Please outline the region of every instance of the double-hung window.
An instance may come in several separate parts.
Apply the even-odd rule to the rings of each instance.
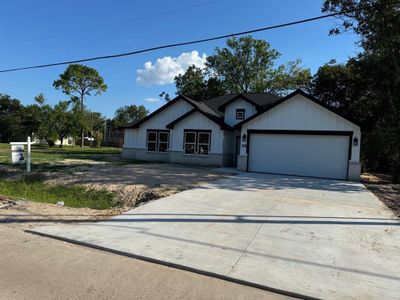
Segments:
[[[148,131],[147,134],[147,150],[150,151],[155,152],[157,149],[157,132],[155,131]]]
[[[154,152],[166,152],[169,147],[169,131],[161,130],[148,130],[147,133],[147,151]]]
[[[208,155],[209,151],[210,151],[211,137],[211,131],[191,130],[185,130],[184,133],[184,150],[185,154],[191,154]]]
[[[169,138],[169,132],[158,132],[158,151],[161,152],[166,152],[168,148]]]
[[[208,155],[210,146],[210,135],[212,135],[208,132],[198,132],[198,154],[203,155]]]
[[[184,137],[185,139],[184,144],[185,154],[194,154],[196,151],[196,132],[189,131],[185,131],[184,133]]]

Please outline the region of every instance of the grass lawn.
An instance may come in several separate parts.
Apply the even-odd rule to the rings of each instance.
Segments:
[[[86,207],[94,209],[107,209],[114,206],[113,199],[115,194],[102,190],[88,190],[80,186],[53,186],[47,185],[40,179],[32,177],[27,177],[17,180],[12,180],[0,179],[0,195],[2,195],[17,200],[28,200],[38,202],[55,204],[59,201],[63,201],[65,206],[76,207]]]
[[[50,147],[43,145],[32,145],[32,165],[31,169],[33,173],[29,176],[25,176],[22,178],[11,180],[7,178],[7,174],[0,174],[0,195],[15,199],[21,199],[47,203],[56,203],[63,200],[66,206],[77,207],[86,207],[96,209],[106,209],[114,206],[113,199],[115,194],[104,190],[95,190],[76,185],[70,186],[51,186],[44,183],[40,172],[47,171],[68,171],[68,168],[85,165],[84,160],[105,161],[112,160],[112,157],[119,158],[122,150],[118,148],[96,148],[73,146],[66,146],[62,148],[56,147]],[[7,166],[11,166],[11,150],[9,144],[0,143],[0,165]],[[60,164],[64,159],[79,160],[83,162],[76,164]],[[21,165],[12,165],[20,169],[22,173],[25,168],[25,164]],[[116,163],[132,163],[131,161],[117,160]]]
[[[64,146],[62,149],[57,146],[53,147],[49,147],[46,145],[32,145],[32,165],[38,165],[52,163],[56,163],[65,159],[90,160],[101,161],[105,161],[111,157],[116,156],[121,154],[121,149],[119,148],[104,147],[100,148],[94,148],[86,147],[82,148],[78,146]],[[0,143],[0,164],[10,164],[11,160],[11,148],[9,144],[4,143]]]

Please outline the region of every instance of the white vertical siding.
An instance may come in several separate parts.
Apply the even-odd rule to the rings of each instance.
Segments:
[[[237,99],[237,100],[230,104],[226,106],[224,118],[226,123],[231,126],[232,126],[244,120],[237,120],[236,117],[236,109],[245,109],[245,118],[247,118],[256,113],[256,107],[247,101],[243,99]]]
[[[132,147],[146,149],[146,139],[147,129],[166,129],[167,124],[173,121],[193,108],[193,106],[183,100],[180,100],[175,103],[159,113],[155,116],[142,124],[138,129],[129,129],[125,130],[124,139],[124,147]]]
[[[359,162],[361,133],[359,127],[336,114],[315,103],[301,95],[297,95],[292,98],[243,125],[241,136],[249,129],[294,130],[321,130],[344,131],[352,131],[354,136],[358,138],[359,142],[358,146],[352,145],[352,154],[351,161]],[[246,148],[241,147],[241,154],[245,155]]]
[[[191,115],[174,126],[171,136],[171,144],[170,149],[174,151],[183,151],[183,134],[185,129],[208,130],[212,130],[211,137],[211,146],[210,153],[222,154],[223,150],[224,136],[224,132],[220,128],[220,126],[203,115],[198,112],[196,112]]]
[[[124,129],[124,143],[123,147],[126,148],[136,148],[137,143],[138,129]]]

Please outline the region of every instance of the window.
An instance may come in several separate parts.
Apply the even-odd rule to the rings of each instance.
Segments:
[[[184,150],[185,154],[194,154],[196,153],[200,155],[208,155],[210,150],[211,136],[211,131],[204,131],[188,130],[184,132]]]
[[[147,136],[147,150],[150,151],[156,151],[157,147],[157,132],[153,131],[148,131]]]
[[[148,130],[147,133],[147,151],[156,152],[166,152],[169,146],[169,133],[168,131],[158,130]]]
[[[210,133],[206,132],[199,132],[198,135],[198,154],[203,155],[208,155],[209,150],[210,138]]]
[[[196,132],[186,132],[184,133],[185,137],[185,142],[184,144],[185,154],[193,154],[195,153],[196,145]]]
[[[245,119],[245,109],[236,109],[236,119]]]
[[[169,133],[167,132],[159,132],[158,135],[159,135],[158,138],[159,143],[158,144],[158,151],[161,152],[166,152],[166,151],[168,148],[169,137]]]

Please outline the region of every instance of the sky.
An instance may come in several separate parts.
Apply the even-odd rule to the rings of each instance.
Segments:
[[[172,0],[157,1],[101,0],[80,1],[21,0],[17,1],[2,1],[0,5],[0,69],[35,65],[132,51],[151,47],[243,31],[321,15],[322,1],[316,0],[188,0],[184,1]],[[160,50],[116,59],[89,62],[84,64],[98,70],[108,86],[107,91],[101,95],[87,97],[86,102],[89,109],[100,112],[108,117],[112,117],[116,109],[125,105],[144,105],[149,111],[153,111],[165,103],[157,96],[164,91],[175,96],[174,77],[191,65],[202,67],[207,56],[212,54],[215,48],[225,46],[225,39],[206,43]],[[324,19],[317,21],[253,34],[254,38],[267,40],[281,55],[276,63],[280,64],[297,59],[302,59],[302,66],[310,69],[313,75],[320,66],[334,59],[341,63],[358,53],[357,36],[349,33],[337,36],[329,36],[329,31],[338,21],[334,19]],[[50,105],[69,98],[51,85],[68,66],[58,66],[49,68],[6,73],[0,73],[0,93],[7,94],[21,101],[24,105],[33,103],[36,95],[43,93]]]

